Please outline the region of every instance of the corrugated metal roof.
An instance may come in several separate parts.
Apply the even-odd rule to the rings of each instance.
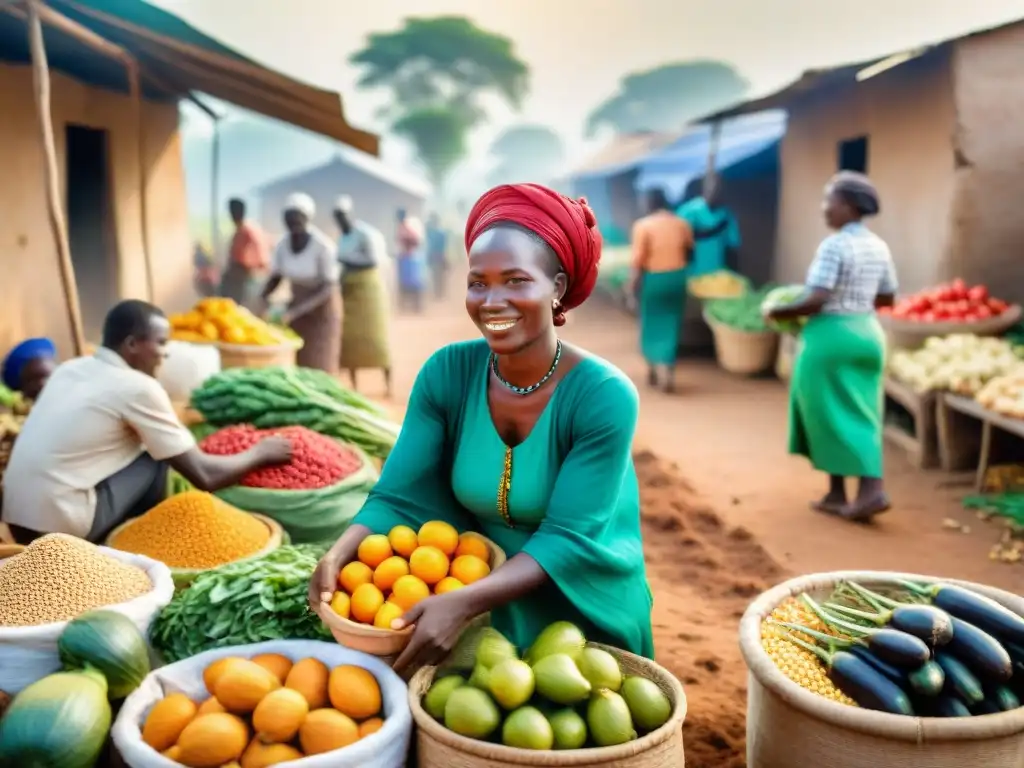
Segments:
[[[625,134],[617,137],[608,145],[570,173],[568,177],[576,179],[585,177],[613,175],[636,166],[641,159],[651,152],[669,144],[681,134],[677,133],[646,132],[642,133]]]
[[[429,197],[433,190],[432,186],[423,179],[395,168],[372,156],[347,147],[339,147],[336,157],[328,162],[304,169],[261,185],[255,191],[262,195],[284,188],[289,188],[289,191],[303,189],[303,179],[313,174],[328,172],[331,167],[336,166],[353,167],[411,195],[425,199]],[[340,195],[344,190],[339,190]]]
[[[975,29],[953,37],[877,57],[856,63],[849,63],[831,67],[806,70],[801,76],[782,88],[707,115],[695,121],[699,123],[712,122],[735,116],[772,109],[784,108],[793,101],[811,93],[842,85],[855,84],[859,72],[889,59],[906,55],[905,61],[915,59],[961,40],[988,34],[1024,23],[1023,17],[1002,24]]]

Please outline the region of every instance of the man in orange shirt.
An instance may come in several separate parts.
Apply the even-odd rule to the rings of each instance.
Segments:
[[[265,274],[269,267],[270,261],[269,249],[266,237],[260,228],[254,223],[246,219],[246,207],[243,200],[236,198],[230,200],[228,206],[230,216],[236,227],[230,246],[228,263],[221,287],[221,294],[232,299],[240,305],[253,310],[260,295]]]
[[[694,244],[693,232],[688,223],[671,212],[663,190],[653,189],[647,195],[648,215],[635,222],[632,235],[632,291],[639,289],[640,347],[649,368],[648,381],[649,386],[662,386],[666,392],[674,392],[674,373],[687,288],[687,269]]]

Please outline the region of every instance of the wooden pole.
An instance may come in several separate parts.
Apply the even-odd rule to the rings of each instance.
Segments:
[[[707,165],[703,184],[705,189],[713,185],[717,182],[717,174],[716,167],[722,127],[722,121],[716,120],[710,125],[711,131],[708,148]]]
[[[213,128],[211,160],[211,257],[216,264],[220,263],[221,251],[219,222],[220,194],[220,117],[216,115],[213,119]]]
[[[85,353],[85,341],[79,297],[63,210],[61,189],[51,112],[50,80],[40,15],[41,0],[27,0],[28,18],[28,35],[32,66],[36,106],[40,125],[42,144],[46,169],[45,177],[48,214],[56,245],[75,357]]]

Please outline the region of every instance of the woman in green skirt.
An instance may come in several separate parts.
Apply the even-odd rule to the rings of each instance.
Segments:
[[[417,377],[397,444],[385,463],[381,478],[349,528],[320,563],[310,585],[310,603],[317,608],[332,595],[340,567],[354,559],[360,542],[369,533],[387,534],[396,524],[418,529],[426,521],[445,520],[460,531],[479,531],[504,550],[509,560],[488,576],[455,590],[425,598],[391,627],[416,626],[409,643],[396,662],[396,670],[437,662],[449,652],[465,627],[483,614],[518,647],[526,649],[546,625],[561,619],[576,623],[589,638],[648,657],[653,655],[651,618],[652,598],[646,577],[641,533],[638,485],[631,455],[638,410],[638,394],[627,376],[610,364],[557,337],[567,311],[583,303],[595,286],[602,241],[590,206],[535,184],[499,186],[484,195],[469,214],[465,237],[469,260],[465,308],[483,338],[442,347],[429,358]]]
[[[862,223],[863,218],[880,212],[879,197],[872,183],[864,175],[846,171],[837,174],[825,188],[824,219],[835,232],[822,242],[807,274],[807,292],[801,300],[769,312],[769,320],[809,318],[802,332],[790,389],[790,453],[808,457],[815,468],[830,475],[829,492],[813,505],[814,510],[865,523],[891,506],[883,484],[883,383],[885,340],[875,309],[892,305],[898,285],[889,246]],[[847,476],[860,480],[855,498],[848,500],[845,484]]]

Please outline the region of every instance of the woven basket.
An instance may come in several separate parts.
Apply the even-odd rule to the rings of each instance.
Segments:
[[[916,349],[923,345],[927,338],[935,336],[945,336],[953,334],[973,334],[979,336],[1000,336],[1021,320],[1022,308],[1018,305],[1012,305],[999,316],[974,322],[944,322],[930,323],[914,322],[894,318],[890,315],[879,315],[879,321],[885,330],[891,347],[906,349]]]
[[[882,768],[1021,768],[1024,764],[1024,709],[992,715],[964,718],[924,718],[900,716],[848,706],[823,698],[796,685],[777,668],[761,647],[761,622],[785,599],[806,592],[822,596],[829,594],[840,580],[852,580],[868,586],[896,579],[957,584],[991,598],[1018,613],[1024,615],[1024,599],[1003,591],[967,582],[902,573],[851,571],[809,575],[792,579],[762,594],[749,606],[740,623],[740,647],[748,667],[747,768]]]
[[[470,739],[454,733],[433,719],[421,706],[421,700],[434,680],[435,667],[425,667],[415,674],[409,685],[409,701],[417,731],[417,768],[509,768],[515,766],[541,766],[586,768],[681,768],[685,765],[682,727],[687,709],[684,691],[679,681],[666,670],[649,660],[612,647],[591,643],[592,647],[603,649],[614,655],[625,673],[645,677],[653,681],[663,690],[673,703],[673,714],[667,723],[660,728],[632,742],[620,746],[566,751],[538,751],[518,749]]]
[[[392,661],[407,646],[414,628],[399,630],[383,629],[349,620],[338,615],[327,605],[322,602],[317,611],[318,615],[327,626],[338,643],[348,648]],[[503,550],[490,540],[478,534],[471,532],[466,534],[478,538],[486,544],[490,553],[490,566],[492,572],[505,563],[506,556]]]
[[[712,331],[717,361],[722,368],[731,373],[742,375],[757,375],[771,369],[775,363],[778,346],[778,334],[773,331],[747,332],[734,329],[713,320],[705,309],[703,318]]]
[[[217,343],[220,352],[222,369],[237,368],[261,368],[281,366],[295,366],[299,345],[295,343],[286,343],[276,346],[258,346]]]
[[[287,541],[287,536],[279,523],[271,518],[255,513],[247,513],[266,525],[270,532],[270,537],[265,547],[249,556],[233,562],[239,562],[263,556],[275,550]],[[213,568],[199,568],[195,569],[175,568],[169,566],[176,590],[185,588],[200,575]],[[112,542],[121,531],[132,524],[132,519],[116,528],[109,534],[104,545],[116,549]]]

